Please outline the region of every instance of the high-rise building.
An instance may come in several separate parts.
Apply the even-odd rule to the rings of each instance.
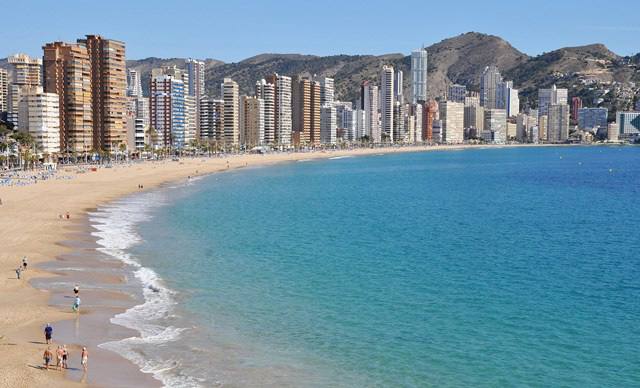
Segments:
[[[381,87],[380,90],[380,105],[381,123],[382,141],[386,141],[393,142],[394,140],[393,126],[394,120],[394,67],[385,64],[382,69],[380,76]]]
[[[347,102],[335,101],[334,105],[336,109],[336,124],[338,129],[342,134],[341,138],[346,141],[352,141],[357,139],[356,126],[356,120],[352,106],[352,102]]]
[[[44,52],[43,63],[44,92],[58,94],[60,111],[60,122],[61,152],[89,152],[93,147],[93,127],[92,94],[92,70],[88,52],[85,46],[80,44],[69,44],[61,42],[47,43],[43,48]]]
[[[22,96],[31,93],[38,93],[37,88],[41,86],[41,76],[42,60],[39,58],[32,58],[25,54],[20,54],[11,55],[7,60],[9,64],[13,66],[13,76],[8,89],[7,112],[7,120],[15,125],[19,128],[19,104]]]
[[[85,46],[88,52],[91,69],[91,77],[93,125],[93,144],[96,149],[117,150],[120,144],[126,145],[127,139],[126,112],[127,108],[126,91],[127,87],[126,78],[125,44],[120,41],[104,38],[98,35],[87,35],[85,39],[79,39],[78,43]]]
[[[482,132],[482,136],[485,141],[500,143],[506,143],[507,137],[507,123],[506,110],[502,109],[485,109],[484,111],[485,117],[484,124],[484,128]]]
[[[400,102],[400,104],[404,104],[403,85],[403,73],[400,69],[395,72],[394,87],[394,88],[393,92],[394,100]]]
[[[608,110],[605,108],[578,108],[577,114],[578,128],[584,130],[601,129],[603,130],[607,128],[608,114]],[[575,100],[572,102],[575,103]]]
[[[516,116],[519,112],[519,99],[518,90],[513,88],[513,81],[503,81],[499,82],[496,88],[496,109],[505,109],[507,113],[507,117]]]
[[[320,106],[333,104],[335,100],[335,96],[334,79],[329,77],[314,77],[314,80],[319,83],[320,87]]]
[[[522,142],[537,142],[537,136],[533,137],[533,129],[535,126],[537,131],[538,119],[536,110],[535,112],[525,113],[519,113],[516,119],[516,137],[517,141]]]
[[[484,108],[478,105],[464,105],[464,127],[467,131],[470,138],[478,138],[484,129]]]
[[[426,50],[423,46],[423,48],[412,51],[411,56],[411,93],[412,103],[423,102],[427,102],[428,83],[427,79],[428,73],[428,55]]]
[[[579,111],[582,107],[583,106],[582,101],[580,97],[572,97],[571,102],[571,119],[575,122],[577,122],[579,117],[578,116]]]
[[[205,95],[200,100],[200,140],[207,142],[223,142],[222,119],[222,113],[224,104],[224,100],[214,99]]]
[[[271,145],[275,143],[275,86],[263,79],[256,83],[256,97],[262,99],[264,103],[264,140],[265,144]]]
[[[129,151],[134,152],[139,152],[144,150],[145,144],[145,137],[146,127],[145,127],[142,119],[136,117],[135,112],[131,111],[127,111],[127,147]]]
[[[538,94],[538,108],[539,116],[548,115],[549,109],[549,105],[554,104],[567,104],[568,90],[566,89],[557,89],[555,83],[552,88],[546,89],[539,89]]]
[[[547,137],[547,132],[548,116],[546,115],[539,115],[539,111],[538,114],[538,131],[539,139],[542,140],[546,141]]]
[[[365,136],[367,136],[366,127],[366,122],[365,111],[360,107],[355,109],[353,113],[354,118],[355,134],[355,140],[361,140]]]
[[[617,136],[612,136],[612,140],[616,140],[620,139],[624,140],[633,139],[637,139],[640,135],[640,112],[616,112]]]
[[[180,78],[160,72],[156,72],[151,78],[150,91],[150,125],[154,131],[151,135],[151,144],[157,147],[168,147],[170,146],[179,148],[184,146],[186,124],[185,119],[185,92],[184,83]]]
[[[292,119],[293,141],[295,146],[306,146],[310,144],[311,140],[311,113],[312,109],[311,102],[311,97],[312,81],[307,78],[302,78],[298,77],[292,84]]]
[[[190,58],[185,61],[185,62],[189,85],[188,90],[188,95],[193,96],[196,102],[200,101],[200,100],[205,93],[205,62]],[[200,124],[199,120],[196,120],[196,136],[200,137]],[[196,104],[196,118],[200,118],[200,109],[199,104]]]
[[[8,89],[8,72],[4,69],[0,69],[0,113],[7,111]]]
[[[320,131],[321,141],[322,144],[335,144],[337,140],[337,131],[336,110],[335,106],[331,105],[323,105],[321,108],[321,127]]]
[[[437,118],[439,110],[438,104],[435,100],[431,100],[424,103],[422,136],[422,140],[429,143],[434,141],[433,136],[433,123]]]
[[[199,110],[197,107],[198,105],[195,96],[191,95],[185,95],[184,97],[185,103],[184,108],[185,106],[184,116],[185,114],[185,129],[183,133],[183,138],[178,140],[179,143],[186,146],[192,144],[193,140],[199,139],[197,128],[199,123],[199,119],[198,114]]]
[[[263,100],[256,97],[242,96],[240,107],[240,123],[241,143],[250,149],[250,148],[264,144],[264,109]]]
[[[442,123],[442,142],[452,144],[462,143],[464,140],[464,104],[451,101],[443,101],[439,103],[439,116]]]
[[[406,131],[407,127],[406,118],[407,114],[405,105],[400,103],[399,101],[394,101],[393,110],[393,136],[392,141],[396,142],[400,142],[405,140]]]
[[[450,101],[463,103],[465,102],[466,94],[466,86],[464,85],[455,84],[451,84],[448,89],[448,94],[447,99]]]
[[[565,102],[564,104],[552,104],[548,105],[547,141],[554,143],[565,142],[568,138],[569,130],[570,108]]]
[[[20,97],[18,112],[19,121],[18,126],[20,130],[30,134],[34,140],[37,148],[45,154],[51,154],[60,152],[60,120],[59,97],[53,93],[44,93],[42,87],[37,86],[30,89]]]
[[[500,105],[498,91],[499,86],[502,82],[502,77],[498,69],[494,64],[486,67],[484,70],[480,80],[480,101],[485,110],[490,109],[497,109]]]
[[[138,71],[134,69],[127,69],[127,96],[138,97],[142,97],[143,95],[142,87],[142,83],[140,75]]]
[[[224,141],[226,145],[231,145],[236,146],[240,144],[239,119],[239,88],[236,82],[229,78],[224,78],[223,82],[221,85],[221,93],[223,101],[222,122],[224,137]]]
[[[292,136],[291,85],[291,78],[274,73],[266,78],[266,81],[274,85],[275,101],[274,100],[275,110],[275,141],[279,146],[288,147],[291,145]]]
[[[417,104],[411,104],[411,113],[415,118],[412,141],[415,143],[419,143],[423,141],[422,137],[423,133],[424,106],[421,102]]]
[[[381,143],[381,134],[378,115],[378,102],[379,98],[378,87],[366,80],[361,87],[361,95],[360,100],[362,104],[361,108],[364,112],[365,119],[364,126],[365,132],[364,136],[368,136],[371,142],[377,143]]]

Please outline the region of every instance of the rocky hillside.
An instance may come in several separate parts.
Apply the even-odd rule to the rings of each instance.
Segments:
[[[429,95],[435,98],[444,94],[449,83],[466,84],[471,90],[478,90],[480,75],[486,66],[496,64],[506,79],[513,79],[515,86],[521,90],[521,106],[535,106],[538,88],[550,86],[555,83],[560,87],[568,87],[571,95],[582,96],[588,105],[600,104],[613,108],[628,109],[638,91],[630,82],[640,83],[640,54],[630,57],[621,57],[610,51],[602,44],[563,48],[533,57],[524,54],[499,37],[474,32],[470,32],[441,41],[426,48],[429,53]],[[336,83],[337,99],[352,101],[356,99],[362,80],[377,82],[381,67],[385,64],[393,65],[397,70],[404,71],[405,95],[409,96],[410,68],[410,57],[404,54],[319,56],[294,54],[262,54],[234,63],[226,63],[213,59],[206,59],[206,88],[211,95],[218,96],[220,84],[225,77],[230,77],[239,83],[242,93],[252,94],[256,80],[274,72],[290,76],[309,75],[334,76]],[[148,82],[152,68],[168,65],[184,66],[184,59],[176,58],[169,59],[147,58],[140,60],[128,60],[128,66],[141,71],[144,90],[148,89]],[[7,67],[6,60],[0,60],[0,67]],[[611,81],[618,82],[612,86]]]

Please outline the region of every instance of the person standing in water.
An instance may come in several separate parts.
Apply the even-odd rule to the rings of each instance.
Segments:
[[[81,301],[79,297],[80,296],[76,296],[75,301],[72,307],[73,311],[79,313],[79,310]]]
[[[88,363],[88,352],[86,347],[83,347],[82,350],[81,359],[81,363],[85,372],[87,371]]]

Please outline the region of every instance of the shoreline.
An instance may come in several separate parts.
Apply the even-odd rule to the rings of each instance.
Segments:
[[[75,231],[76,225],[88,220],[90,210],[137,192],[144,192],[156,189],[167,183],[182,181],[189,176],[203,176],[245,167],[261,167],[288,162],[396,153],[524,147],[545,147],[554,145],[459,145],[455,146],[436,146],[396,147],[317,152],[258,155],[236,155],[225,157],[183,159],[179,162],[165,161],[140,163],[80,174],[69,180],[50,180],[24,187],[0,187],[0,196],[4,202],[0,210],[0,219],[12,227],[0,236],[0,241],[7,249],[0,253],[0,266],[10,275],[24,254],[29,257],[30,269],[24,273],[24,280],[17,281],[10,277],[0,279],[0,288],[3,292],[0,311],[5,318],[0,323],[0,347],[13,350],[0,353],[0,373],[7,377],[0,386],[29,386],[46,384],[50,386],[82,386],[83,384],[64,378],[62,374],[47,373],[36,368],[41,364],[40,356],[44,348],[40,342],[42,326],[47,322],[69,322],[69,315],[50,303],[55,292],[39,290],[31,285],[32,279],[45,279],[57,276],[54,272],[38,268],[32,269],[35,265],[54,261],[66,254],[73,254],[75,249],[64,244]],[[71,222],[58,219],[55,215],[70,212]],[[144,190],[136,189],[138,184],[144,184]],[[106,325],[112,325],[107,318]]]

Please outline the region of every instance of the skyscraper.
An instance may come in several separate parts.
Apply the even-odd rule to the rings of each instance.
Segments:
[[[564,142],[568,139],[569,127],[570,111],[569,107],[566,103],[560,104],[553,103],[548,105],[547,141],[554,143]]]
[[[494,64],[485,68],[481,77],[480,84],[480,103],[485,109],[497,109],[501,104],[497,95],[498,86],[502,81],[502,77],[498,69]]]
[[[190,58],[185,61],[186,69],[188,76],[188,95],[193,96],[197,102],[204,96],[205,90],[205,62]],[[199,136],[200,130],[200,125],[199,120],[196,120],[196,135]],[[200,117],[200,109],[199,104],[196,104],[196,117]]]
[[[321,107],[321,131],[320,129],[321,143],[324,144],[335,144],[337,140],[337,131],[336,108],[331,104],[326,104]]]
[[[186,123],[185,122],[185,95],[184,82],[180,79],[172,75],[164,74],[161,71],[154,74],[151,79],[150,90],[150,125],[156,131],[152,135],[152,142],[154,146],[161,147],[183,147],[184,145]]]
[[[428,84],[427,80],[428,72],[428,55],[425,48],[415,50],[411,52],[411,93],[412,103],[423,102],[427,101]]]
[[[39,58],[32,58],[25,54],[16,54],[11,56],[7,59],[8,63],[14,67],[13,76],[8,89],[7,112],[7,120],[19,127],[19,104],[22,97],[31,92],[35,93],[39,92],[35,88],[41,87],[41,76],[42,60]]]
[[[222,121],[224,137],[224,141],[226,145],[231,145],[236,146],[240,144],[239,121],[239,88],[236,82],[229,78],[224,78],[223,82],[221,85],[221,94],[224,102],[222,116]]]
[[[378,93],[378,87],[368,81],[364,81],[361,87],[361,93],[360,100],[362,104],[361,108],[364,112],[364,128],[365,134],[362,136],[368,136],[370,140],[375,143],[381,143],[381,135],[378,114],[378,102],[379,98]]]
[[[262,145],[264,142],[264,111],[263,100],[256,97],[242,96],[240,107],[240,123],[241,143],[245,145],[249,149],[256,146]]]
[[[208,142],[223,142],[222,121],[222,113],[224,104],[224,100],[214,99],[205,95],[200,100],[199,107],[200,105],[200,140]]]
[[[275,141],[279,146],[288,147],[291,145],[292,126],[291,97],[291,78],[274,73],[266,78],[266,81],[274,86],[275,102],[274,100],[275,112]]]
[[[86,47],[80,44],[69,44],[61,42],[47,43],[43,48],[44,52],[43,62],[44,88],[44,92],[57,94],[59,99],[60,115],[61,152],[89,152],[93,147],[93,125],[92,98],[92,71],[88,53]]]
[[[34,140],[37,148],[46,154],[58,153],[60,150],[60,120],[59,97],[53,93],[44,93],[41,86],[31,88],[26,94],[21,95],[19,106],[19,121],[18,125],[21,130],[30,134]]]
[[[568,93],[568,89],[557,89],[555,83],[552,88],[546,89],[539,89],[538,94],[538,106],[539,116],[544,116],[548,115],[549,109],[549,105],[554,104],[567,104]]]
[[[423,122],[423,127],[422,140],[429,143],[433,141],[433,124],[438,114],[439,110],[438,104],[434,99],[424,103]]]
[[[8,72],[4,69],[0,69],[0,113],[8,111],[7,110],[8,88]]]
[[[393,92],[394,100],[399,102],[404,105],[403,86],[403,73],[400,69],[395,72],[394,87]]]
[[[484,128],[482,132],[482,137],[486,142],[505,143],[507,140],[507,133],[506,110],[502,109],[488,109],[484,108]]]
[[[91,79],[94,147],[98,149],[111,150],[117,150],[119,144],[126,144],[127,140],[126,109],[127,104],[126,97],[126,91],[127,87],[126,80],[125,43],[119,41],[103,38],[98,35],[87,35],[85,39],[79,39],[78,43],[85,46],[88,52],[91,69]]]
[[[264,143],[271,145],[275,143],[275,86],[263,79],[256,83],[256,97],[262,99],[264,102]]]
[[[392,142],[394,141],[393,125],[394,119],[394,67],[385,64],[382,69],[380,76],[381,87],[380,92],[380,101],[381,123],[382,140]]]
[[[333,104],[335,100],[335,96],[334,79],[329,77],[314,77],[314,80],[319,83],[320,87],[320,105],[328,105]]]
[[[458,102],[464,103],[466,95],[466,86],[462,85],[455,84],[451,84],[448,89],[448,93],[447,98],[449,101]]]
[[[292,117],[293,141],[295,146],[304,146],[309,145],[311,138],[311,87],[312,81],[307,78],[302,78],[298,77],[293,83],[292,88]]]
[[[453,144],[463,143],[464,139],[464,105],[465,104],[451,101],[443,101],[439,103],[439,115],[442,122],[442,142]]]
[[[141,77],[137,70],[133,69],[127,69],[127,96],[138,97],[142,97],[143,94],[142,89]]]

